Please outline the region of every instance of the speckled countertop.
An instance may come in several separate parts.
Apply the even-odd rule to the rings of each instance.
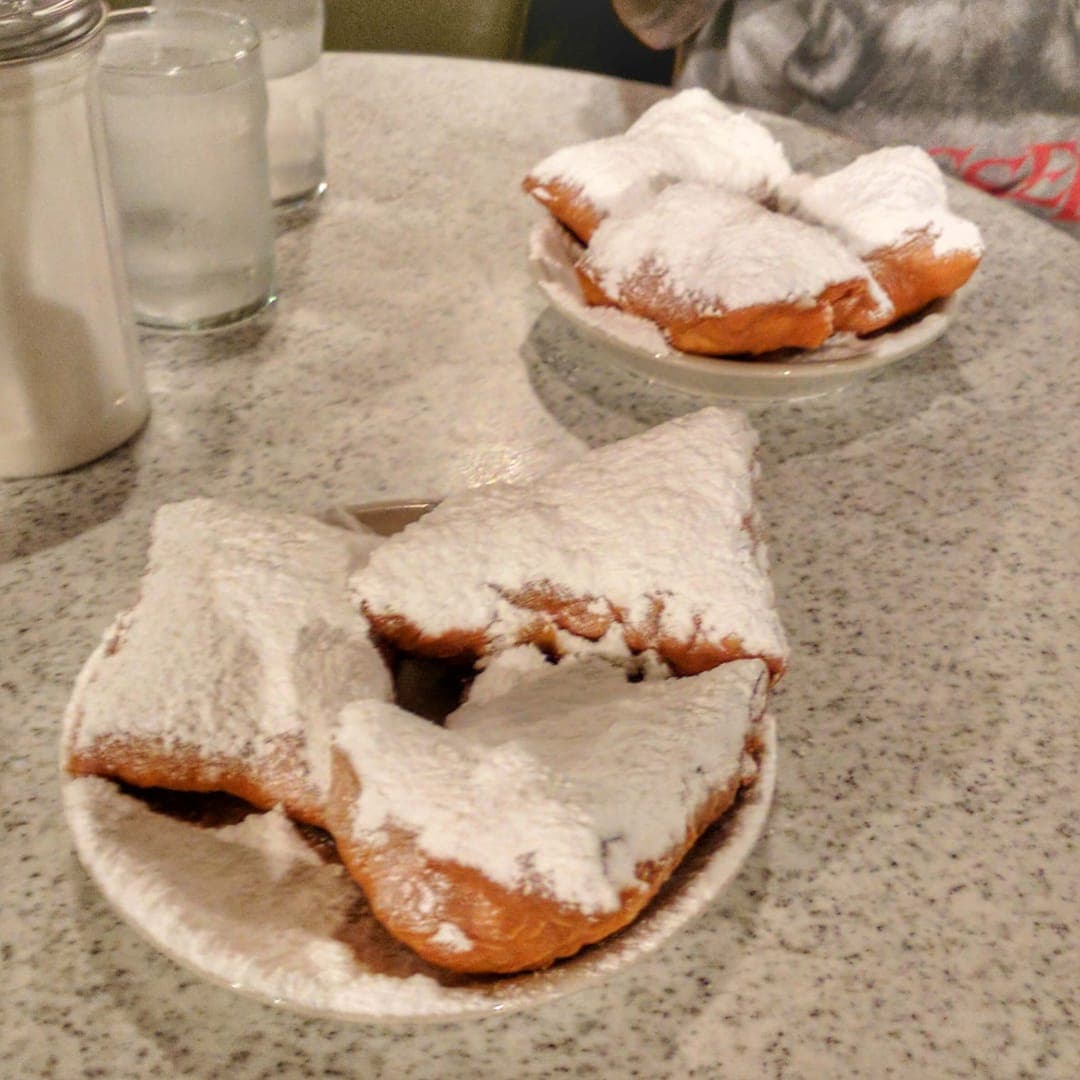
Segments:
[[[334,503],[435,494],[500,478],[527,476],[579,451],[697,407],[699,401],[608,368],[545,307],[526,277],[525,238],[539,211],[517,190],[524,169],[557,145],[621,129],[659,90],[556,70],[419,58],[329,56],[331,190],[317,214],[279,237],[281,302],[267,319],[218,337],[145,339],[154,414],[144,434],[105,460],[61,477],[0,484],[0,820],[2,824],[0,1076],[714,1077],[1074,1077],[1080,1067],[1078,788],[1080,757],[1077,608],[1080,363],[1080,244],[1018,211],[971,190],[956,190],[953,203],[982,226],[990,251],[946,339],[838,396],[750,408],[764,441],[763,510],[794,661],[775,704],[781,735],[780,781],[769,829],[732,888],[659,952],[601,985],[521,1014],[442,1025],[349,1024],[307,1019],[247,1001],[184,973],[116,920],[76,862],[60,813],[55,760],[60,716],[76,671],[114,612],[134,598],[150,517],[160,503],[201,493],[317,512]],[[778,130],[799,164],[833,165],[851,153],[845,143],[782,122]]]

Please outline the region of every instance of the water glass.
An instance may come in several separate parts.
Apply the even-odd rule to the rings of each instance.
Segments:
[[[272,200],[277,207],[297,207],[317,197],[326,187],[321,59],[325,19],[324,0],[214,0],[213,6],[241,15],[255,23],[262,41],[262,58],[269,98],[268,136]],[[171,0],[173,6],[195,6],[205,0]]]
[[[268,105],[258,32],[249,20],[214,10],[161,8],[118,11],[110,17],[101,64],[101,82],[110,165],[120,210],[125,263],[137,322],[165,329],[202,330],[228,325],[257,312],[274,299],[274,240],[266,131]]]

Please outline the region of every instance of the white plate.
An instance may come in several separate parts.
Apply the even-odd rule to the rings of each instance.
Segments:
[[[201,976],[259,1000],[313,1015],[360,1021],[439,1019],[497,1014],[527,1007],[585,988],[651,952],[711,903],[735,877],[763,830],[773,796],[777,753],[776,725],[769,716],[763,725],[764,749],[759,780],[721,821],[705,834],[647,910],[627,930],[541,973],[506,977],[459,976],[440,972],[391,939],[373,918],[360,891],[323,844],[315,846],[279,812],[252,813],[238,825],[200,827],[159,812],[104,778],[64,778],[62,785],[65,814],[80,860],[111,906],[156,948]],[[425,503],[381,504],[333,514],[345,524],[350,513],[392,530],[422,514]]]
[[[582,246],[551,218],[535,226],[530,236],[529,263],[533,278],[552,306],[589,340],[601,346],[600,355],[610,362],[633,370],[651,379],[679,389],[731,400],[805,399],[836,391],[922,349],[942,335],[955,316],[957,295],[933,303],[917,316],[892,329],[862,340],[850,334],[837,334],[816,350],[770,353],[754,359],[732,359],[696,356],[673,349],[655,323],[613,308],[586,305],[572,267]]]

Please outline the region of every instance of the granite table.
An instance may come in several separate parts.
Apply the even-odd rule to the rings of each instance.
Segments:
[[[281,300],[265,318],[215,337],[144,337],[154,414],[140,437],[101,461],[59,477],[0,484],[0,819],[2,823],[0,1073],[5,1076],[712,1077],[1073,1077],[1080,1071],[1078,785],[1077,491],[1080,387],[1079,244],[1015,208],[957,187],[953,203],[982,227],[990,250],[947,336],[926,350],[835,396],[748,406],[763,441],[762,509],[794,661],[774,703],[781,737],[778,790],[767,831],[732,887],[664,947],[603,983],[521,1013],[453,1023],[347,1023],[305,1018],[242,998],[184,972],[118,921],[79,867],[61,817],[56,760],[60,717],[76,672],[114,613],[134,599],[152,513],[161,503],[201,494],[318,513],[333,504],[441,494],[494,480],[527,478],[581,451],[699,407],[703,401],[613,368],[549,309],[527,279],[526,235],[540,212],[517,188],[524,170],[556,146],[620,130],[663,91],[567,71],[469,61],[358,55],[328,56],[330,191],[314,214],[284,223],[278,243]],[[787,121],[774,122],[796,163],[820,169],[844,162],[854,147]]]

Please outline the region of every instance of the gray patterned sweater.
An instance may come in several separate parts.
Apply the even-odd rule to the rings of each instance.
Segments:
[[[677,84],[707,86],[725,100],[783,113],[875,145],[915,142],[929,150],[947,172],[1038,213],[1080,239],[1080,0],[624,0],[612,0],[621,20],[646,43],[661,49],[685,42],[688,51]]]

